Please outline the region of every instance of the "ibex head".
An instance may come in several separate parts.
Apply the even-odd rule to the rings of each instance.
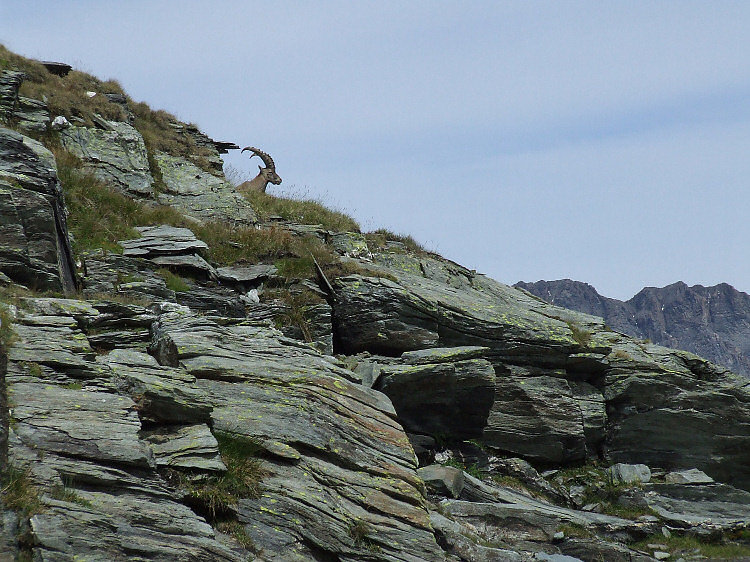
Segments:
[[[254,147],[244,147],[241,152],[248,151],[252,152],[251,158],[256,155],[260,157],[266,167],[259,166],[259,173],[255,178],[239,185],[237,189],[241,191],[259,191],[265,193],[268,182],[277,186],[283,181],[276,172],[273,160],[268,154]]]

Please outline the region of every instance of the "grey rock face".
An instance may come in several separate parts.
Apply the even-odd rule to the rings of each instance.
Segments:
[[[149,443],[154,454],[157,465],[176,468],[224,472],[226,468],[219,455],[218,443],[206,424],[186,426],[171,426],[145,432],[141,435]]]
[[[687,485],[671,484],[649,484],[644,495],[646,504],[669,523],[679,527],[698,527],[695,532],[709,533],[713,531],[747,527],[750,510],[750,493],[724,484]]]
[[[60,140],[64,147],[83,161],[85,168],[102,180],[131,196],[152,199],[154,195],[153,185],[154,181],[149,168],[147,151],[142,137],[134,127],[126,123],[106,121],[102,119],[97,121],[105,128],[68,127],[60,132]]]
[[[162,204],[173,206],[185,214],[199,221],[222,221],[244,225],[251,225],[257,223],[257,217],[249,202],[230,184],[223,178],[206,172],[184,158],[172,156],[164,153],[156,153],[155,158],[168,191],[158,194],[158,201]]]
[[[586,439],[581,408],[568,382],[563,379],[545,376],[526,378],[507,376],[499,376],[496,385],[495,402],[490,413],[484,435],[484,441],[493,447],[532,459],[560,463],[583,459],[586,455]],[[597,448],[594,442],[590,448]]]
[[[52,153],[37,142],[8,129],[0,128],[0,221],[0,270],[16,282],[43,290],[72,291],[75,287],[74,267],[67,232],[63,194],[56,176],[55,162]]]
[[[725,283],[710,287],[698,285],[690,287],[681,281],[662,288],[646,287],[631,299],[625,302],[601,296],[589,285],[572,280],[549,281],[516,284],[552,304],[602,317],[608,325],[617,330],[637,338],[647,338],[660,345],[690,351],[726,367],[739,374],[750,376],[750,296]]]
[[[603,455],[611,462],[645,464],[652,467],[699,468],[718,480],[746,488],[750,486],[750,449],[750,391],[742,379],[691,354],[638,342],[606,328],[601,319],[554,307],[518,289],[510,288],[435,258],[394,254],[375,256],[375,266],[396,277],[397,281],[356,276],[340,278],[335,282],[334,321],[339,352],[367,351],[392,355],[436,346],[476,345],[490,348],[485,356],[496,369],[496,395],[482,440],[494,449],[543,462],[570,462]]]
[[[37,132],[47,132],[50,120],[49,112],[45,103],[41,101],[19,96],[19,89],[25,76],[23,72],[4,70],[0,72],[0,118],[7,123],[13,123],[13,126],[24,131]]]

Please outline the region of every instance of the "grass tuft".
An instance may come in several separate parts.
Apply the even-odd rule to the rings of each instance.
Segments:
[[[258,443],[249,438],[219,432],[215,435],[218,442],[221,458],[227,468],[226,472],[220,475],[214,475],[199,479],[191,479],[181,472],[174,470],[168,471],[168,477],[213,521],[231,514],[240,498],[259,498],[261,491],[261,481],[266,473],[258,456],[262,449]]]
[[[569,329],[571,330],[573,339],[580,345],[583,347],[587,347],[591,341],[593,334],[592,332],[572,322],[568,322]]]
[[[0,478],[0,496],[2,503],[5,507],[18,513],[25,517],[29,517],[35,514],[42,512],[43,508],[39,491],[32,482],[29,469],[22,470],[9,465]]]

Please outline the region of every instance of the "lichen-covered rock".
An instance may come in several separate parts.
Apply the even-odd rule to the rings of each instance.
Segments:
[[[161,364],[182,367],[198,379],[197,383],[213,405],[212,422],[214,429],[256,440],[267,453],[262,497],[240,499],[239,517],[247,532],[269,559],[304,560],[330,554],[342,559],[403,560],[436,560],[442,557],[431,530],[413,452],[386,396],[356,384],[356,375],[300,343],[282,337],[272,329],[249,325],[221,326],[200,317],[187,314],[171,313],[163,315],[155,328],[154,350]]]
[[[654,345],[630,343],[611,353],[612,366],[605,375],[603,393],[607,403],[609,420],[605,445],[606,453],[613,462],[644,463],[650,467],[677,469],[698,468],[716,480],[750,490],[750,386],[745,379],[686,352],[669,350]]]
[[[158,152],[155,157],[167,191],[158,194],[158,201],[162,204],[173,206],[185,215],[204,222],[221,221],[244,225],[254,225],[257,221],[257,217],[249,201],[236,191],[235,187],[220,176],[209,173],[184,158]]]
[[[497,376],[495,400],[485,428],[483,439],[490,446],[513,454],[540,461],[561,463],[584,459],[586,455],[586,437],[584,431],[582,411],[566,379],[545,376],[535,377],[501,376]]]
[[[97,123],[103,128],[92,128],[72,126],[60,131],[60,140],[64,147],[83,161],[84,168],[129,196],[154,199],[154,181],[149,168],[148,156],[142,135],[129,123],[106,121],[98,118]]]
[[[43,290],[72,291],[76,286],[72,256],[66,225],[64,200],[61,187],[56,175],[55,161],[52,153],[36,141],[8,129],[0,128],[0,218],[0,270],[16,282]]]

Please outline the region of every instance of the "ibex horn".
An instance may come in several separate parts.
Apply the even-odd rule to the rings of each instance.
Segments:
[[[265,166],[270,169],[275,170],[275,165],[273,159],[266,153],[256,148],[252,147],[244,147],[241,152],[248,150],[252,152],[261,158]]]

